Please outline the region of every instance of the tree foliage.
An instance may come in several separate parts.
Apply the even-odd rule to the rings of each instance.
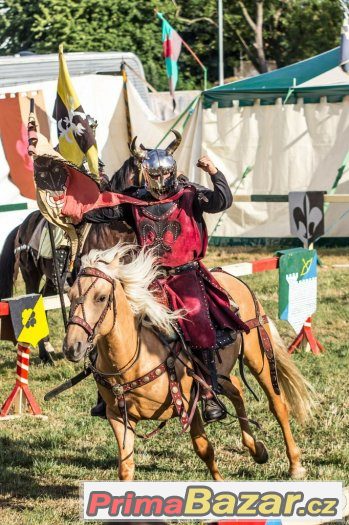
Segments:
[[[162,56],[161,25],[154,13],[154,8],[161,10],[170,22],[195,51],[207,67],[210,81],[214,82],[218,75],[217,50],[218,31],[217,26],[217,0],[148,0],[141,2],[137,0],[35,0],[0,0],[0,54],[13,54],[25,49],[37,53],[48,53],[57,52],[59,43],[63,42],[65,51],[134,51],[142,61],[148,81],[158,89],[167,89],[167,81]],[[238,65],[240,58],[251,59],[259,71],[263,71],[263,57],[267,60],[275,60],[279,67],[328,50],[338,45],[342,16],[338,0],[237,0],[224,2],[224,38],[225,76],[232,76],[234,67]],[[179,60],[180,72],[179,88],[202,88],[202,72],[191,56],[183,49]],[[258,35],[258,19],[262,35]],[[262,19],[257,13],[262,7]],[[257,50],[262,38],[262,50]]]

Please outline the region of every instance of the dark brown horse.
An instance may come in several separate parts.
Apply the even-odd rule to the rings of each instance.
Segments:
[[[13,296],[13,286],[20,268],[25,285],[26,293],[40,293],[45,296],[54,295],[58,293],[54,266],[52,258],[41,257],[33,246],[32,240],[34,233],[42,221],[46,222],[43,218],[39,210],[29,214],[24,221],[11,232],[6,239],[0,257],[0,299]],[[124,223],[117,221],[109,224],[92,224],[83,247],[81,255],[87,254],[90,250],[95,248],[105,250],[115,245],[118,241],[131,242],[134,238],[134,232]],[[130,157],[113,176],[106,189],[116,192],[121,192],[128,187],[138,184],[139,167],[134,157]],[[52,362],[51,353],[53,349],[49,342],[49,337],[39,343],[39,357],[44,362]],[[69,258],[69,247],[58,251],[62,267]],[[80,266],[80,258],[77,258],[73,272],[68,281],[68,285],[72,284]],[[43,277],[45,281],[42,287],[40,287]]]

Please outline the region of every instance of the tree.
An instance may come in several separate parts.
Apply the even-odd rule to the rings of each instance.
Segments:
[[[155,6],[162,11],[168,20],[195,51],[208,69],[208,78],[212,83],[218,78],[217,37],[217,0],[147,0],[142,2],[133,0],[0,0],[0,54],[13,54],[25,49],[38,53],[57,52],[59,43],[63,42],[66,51],[134,51],[142,61],[148,81],[158,89],[167,89],[168,85],[162,56],[161,25],[154,13]],[[342,16],[338,0],[239,0],[233,1],[224,0],[224,40],[225,74],[231,77],[241,55],[251,60],[259,72],[266,71],[268,60],[275,60],[279,67],[325,51],[338,45]],[[180,72],[178,89],[203,88],[202,70],[184,48],[179,59]]]

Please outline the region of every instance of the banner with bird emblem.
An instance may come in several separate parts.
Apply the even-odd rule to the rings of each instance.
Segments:
[[[98,152],[95,137],[86,115],[81,105],[71,80],[63,52],[63,45],[59,45],[59,72],[57,92],[57,96],[53,116],[57,122],[57,129],[59,141],[58,151],[65,159],[79,167],[87,160],[91,176],[97,181],[99,180]]]

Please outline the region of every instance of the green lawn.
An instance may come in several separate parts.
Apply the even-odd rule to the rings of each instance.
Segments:
[[[36,351],[33,352],[30,371],[30,386],[48,418],[46,421],[28,417],[0,423],[0,525],[56,525],[79,523],[79,480],[116,480],[116,443],[107,422],[89,417],[89,411],[96,398],[96,388],[91,378],[47,404],[42,398],[46,392],[79,371],[81,367],[65,360],[60,350],[63,334],[59,312],[50,312],[49,317],[52,341],[57,350],[54,367],[41,366]],[[318,404],[314,420],[304,429],[293,423],[295,436],[303,452],[304,463],[308,471],[308,480],[342,480],[349,485],[349,415],[348,376],[349,354],[348,334],[349,322],[349,269],[336,269],[331,265],[348,263],[349,250],[327,250],[319,253],[325,266],[319,269],[319,308],[314,320],[315,333],[327,350],[320,358],[301,351],[295,358],[304,375],[312,381],[318,393]],[[256,434],[266,443],[270,456],[269,463],[260,466],[255,464],[241,445],[239,428],[235,420],[229,421],[229,426],[217,424],[208,427],[208,433],[215,447],[221,471],[227,480],[277,480],[286,479],[288,465],[281,433],[277,424],[269,412],[265,397],[260,391],[261,402],[257,402],[247,393],[246,400],[250,416],[261,423],[263,429]],[[178,421],[172,421],[159,435],[148,441],[136,440],[136,480],[209,480],[208,471],[194,454],[188,436],[180,436]],[[277,318],[277,271],[246,277],[247,282],[254,288],[269,314]],[[16,355],[15,350],[10,343],[2,342],[0,346],[0,402],[4,401],[13,386]],[[206,260],[208,265],[222,265],[239,261],[248,261],[271,255],[267,250],[233,249],[213,249]],[[277,322],[282,335],[288,343],[293,337],[292,330],[286,322]],[[260,390],[255,381],[251,379],[255,391]],[[150,428],[144,423],[143,429]]]

